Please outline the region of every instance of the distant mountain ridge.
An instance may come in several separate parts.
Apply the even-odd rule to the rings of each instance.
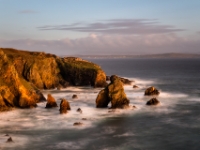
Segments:
[[[137,55],[75,55],[82,58],[200,58],[200,54],[196,54],[180,53],[165,53],[161,54],[153,54]]]

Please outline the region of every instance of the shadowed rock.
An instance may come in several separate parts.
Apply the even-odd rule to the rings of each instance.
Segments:
[[[72,97],[73,99],[77,99],[78,97],[75,93]]]
[[[160,92],[154,87],[152,87],[154,86],[150,87],[145,90],[145,94],[143,95],[159,95]]]
[[[140,88],[136,85],[133,85],[133,88]]]
[[[13,142],[12,138],[10,136],[7,140],[7,143],[9,143]]]
[[[110,78],[111,83],[104,89],[100,91],[97,97],[96,102],[96,107],[99,108],[107,107],[109,102],[111,102],[111,108],[127,108],[129,105],[129,100],[128,100],[124,91],[123,84],[118,76],[114,75],[113,74]]]
[[[60,111],[59,109],[60,113],[60,114],[64,114],[67,113],[67,110],[71,110],[69,102],[65,99],[62,99],[60,105]]]
[[[147,105],[158,105],[160,102],[155,98],[153,98],[149,100],[146,104]]]
[[[51,108],[58,107],[58,106],[55,99],[54,100],[54,96],[53,98],[51,94],[48,94],[47,97],[47,101],[45,109],[46,108]]]
[[[82,113],[82,112],[81,108],[78,108],[77,111],[78,112]]]
[[[76,122],[72,125],[75,126],[80,126],[84,124],[80,122]]]

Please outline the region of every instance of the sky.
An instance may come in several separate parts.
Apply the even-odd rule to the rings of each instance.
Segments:
[[[0,0],[0,47],[6,47],[34,51],[40,51],[62,55],[127,55],[150,54],[173,53],[196,53],[200,54],[200,0]]]

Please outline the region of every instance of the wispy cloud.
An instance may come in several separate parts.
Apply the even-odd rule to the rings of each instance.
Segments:
[[[24,14],[34,14],[39,12],[32,10],[22,10],[17,13]]]
[[[91,23],[76,23],[69,25],[55,25],[41,26],[37,28],[40,30],[65,30],[81,32],[95,33],[102,34],[111,34],[130,35],[135,35],[154,34],[170,33],[184,31],[186,30],[182,29],[176,28],[170,25],[162,25],[155,19],[114,19],[112,20],[108,20]]]

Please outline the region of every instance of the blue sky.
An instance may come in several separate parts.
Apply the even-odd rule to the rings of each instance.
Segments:
[[[25,49],[35,51],[43,51],[58,54],[70,55],[83,54],[133,54],[148,54],[173,52],[194,53],[200,53],[200,1],[196,0],[168,0],[164,1],[158,0],[41,0],[0,0],[0,47],[9,47],[21,49]]]

